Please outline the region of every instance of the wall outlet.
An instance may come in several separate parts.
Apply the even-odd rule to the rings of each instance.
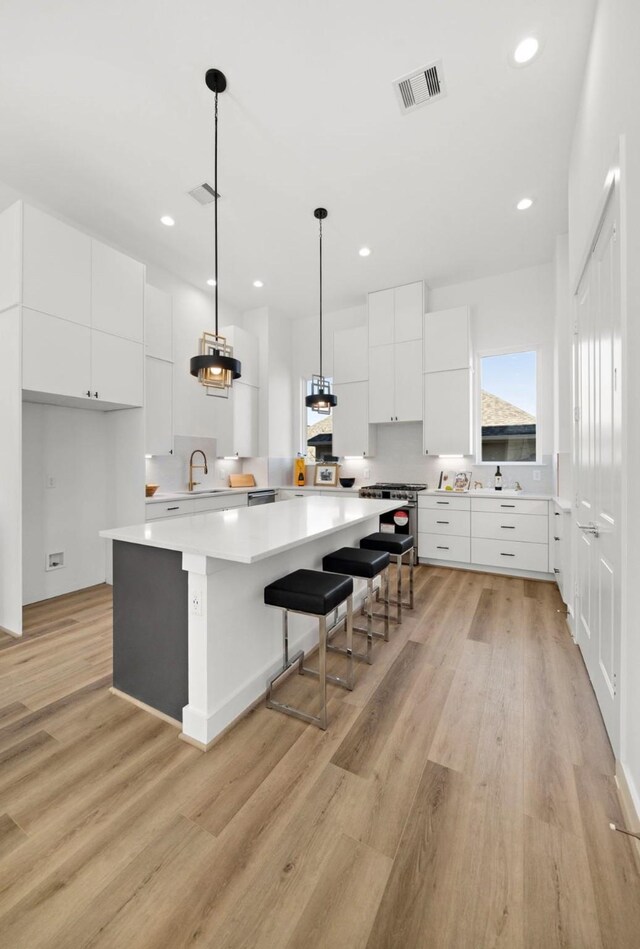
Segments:
[[[369,479],[370,477],[370,470],[369,468],[365,468],[363,472],[363,475],[364,479]]]
[[[191,614],[197,617],[202,617],[202,595],[200,590],[193,590],[190,595],[190,610]]]
[[[65,555],[63,550],[59,552],[49,553],[46,556],[45,567],[45,571],[50,571],[59,569],[64,567],[64,563]]]
[[[536,481],[540,481],[541,479],[541,473],[540,469],[534,469],[533,472],[533,480]]]
[[[56,479],[54,475],[50,474],[45,477],[45,488],[50,489],[56,488]]]

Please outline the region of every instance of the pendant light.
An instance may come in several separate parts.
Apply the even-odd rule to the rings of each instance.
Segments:
[[[218,95],[227,88],[226,76],[219,70],[211,68],[205,74],[205,84],[215,95],[214,116],[214,268],[215,333],[205,332],[201,338],[199,355],[192,357],[190,361],[190,372],[206,389],[207,395],[227,398],[233,381],[241,377],[241,362],[233,357],[233,350],[224,337],[219,334],[218,311],[218,293],[219,287],[218,264]]]
[[[319,375],[312,375],[311,386],[311,394],[306,397],[305,402],[306,406],[319,414],[329,415],[332,408],[337,405],[337,398],[331,391],[331,384],[323,375],[323,284],[322,229],[322,222],[329,215],[325,208],[315,208],[314,217],[319,221]]]

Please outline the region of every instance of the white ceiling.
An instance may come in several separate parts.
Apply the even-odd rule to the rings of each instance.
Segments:
[[[327,310],[359,302],[366,291],[423,277],[433,286],[551,260],[554,236],[567,230],[566,181],[570,142],[595,0],[275,0],[28,0],[2,0],[0,7],[0,178],[40,203],[142,259],[160,264],[203,288],[212,271],[212,211],[200,208],[185,192],[212,176],[212,95],[203,83],[207,67],[224,70],[230,86],[220,100],[220,294],[241,309],[267,304],[294,316],[315,313],[317,296],[317,224],[311,213],[320,203],[330,210],[325,227],[325,297]],[[400,113],[391,80],[441,57],[448,96],[403,117]],[[516,70],[507,61],[517,41],[534,30],[543,39],[543,51],[531,65]],[[526,193],[536,199],[530,212],[515,212],[515,202]],[[162,213],[174,216],[177,226],[167,229],[158,222]],[[372,247],[369,259],[358,257],[359,246]],[[265,281],[262,291],[252,288],[255,277]]]

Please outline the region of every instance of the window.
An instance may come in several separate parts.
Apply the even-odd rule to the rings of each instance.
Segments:
[[[536,371],[537,355],[535,351],[483,356],[480,361],[481,409],[481,456],[479,460],[485,462],[537,462],[537,431],[536,416],[537,402]]]
[[[334,461],[332,442],[333,420],[332,415],[320,414],[305,406],[303,398],[303,410],[305,422],[304,429],[304,449],[306,453],[306,464],[314,464],[320,461]],[[311,385],[311,380],[307,380],[304,389],[304,395],[310,395],[312,390]],[[332,383],[332,378],[327,380]]]

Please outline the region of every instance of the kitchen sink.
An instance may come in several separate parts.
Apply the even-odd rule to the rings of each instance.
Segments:
[[[174,492],[175,495],[185,497],[192,497],[196,496],[211,495],[225,492],[230,489],[205,489],[190,491],[180,491]]]

